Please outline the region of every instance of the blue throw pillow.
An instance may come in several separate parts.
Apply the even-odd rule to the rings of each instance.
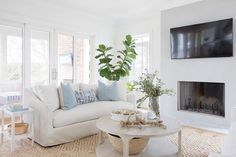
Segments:
[[[84,104],[93,102],[97,101],[97,98],[94,90],[84,90],[86,91],[81,90],[79,91],[75,91],[75,95],[77,100],[77,104]]]
[[[61,101],[61,107],[63,110],[67,110],[71,109],[76,106],[77,106],[77,102],[76,99],[75,94],[72,88],[69,84],[65,84],[61,83],[61,93],[60,95],[62,103]]]
[[[99,100],[104,101],[118,101],[119,99],[118,93],[117,82],[113,82],[111,85],[107,85],[100,81],[98,81],[98,96]]]

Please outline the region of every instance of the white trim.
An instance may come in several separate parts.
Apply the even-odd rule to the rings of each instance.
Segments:
[[[24,75],[23,79],[22,77],[24,85],[23,87],[30,87],[31,81],[31,53],[30,54],[31,50],[31,46],[30,42],[31,40],[31,36],[30,29],[26,23],[23,30],[24,34],[23,32],[23,61],[22,59],[23,63],[23,77]]]
[[[20,22],[18,22],[10,20],[2,19],[0,17],[0,25],[2,25],[12,27],[19,27],[23,29],[25,24],[26,23]]]

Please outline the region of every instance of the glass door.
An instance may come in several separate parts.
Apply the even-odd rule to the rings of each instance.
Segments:
[[[17,27],[7,26],[0,25],[0,105],[19,103],[22,101],[23,77],[22,65],[23,55],[23,44],[22,29],[21,27]]]
[[[31,86],[38,85],[46,85],[50,83],[50,39],[50,32],[35,30],[31,30],[31,80]]]

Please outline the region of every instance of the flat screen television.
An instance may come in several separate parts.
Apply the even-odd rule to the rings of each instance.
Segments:
[[[175,28],[170,29],[171,37],[171,58],[174,59],[200,58],[217,57],[229,57],[233,56],[233,19],[231,18],[232,19],[227,19],[213,22],[198,24],[187,26]]]

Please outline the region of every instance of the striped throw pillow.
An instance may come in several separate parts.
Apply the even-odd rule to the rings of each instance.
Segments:
[[[84,90],[86,91],[81,90],[79,91],[75,91],[76,101],[77,99],[77,104],[84,104],[93,102],[97,101],[97,97],[96,96],[95,91],[91,90]]]

